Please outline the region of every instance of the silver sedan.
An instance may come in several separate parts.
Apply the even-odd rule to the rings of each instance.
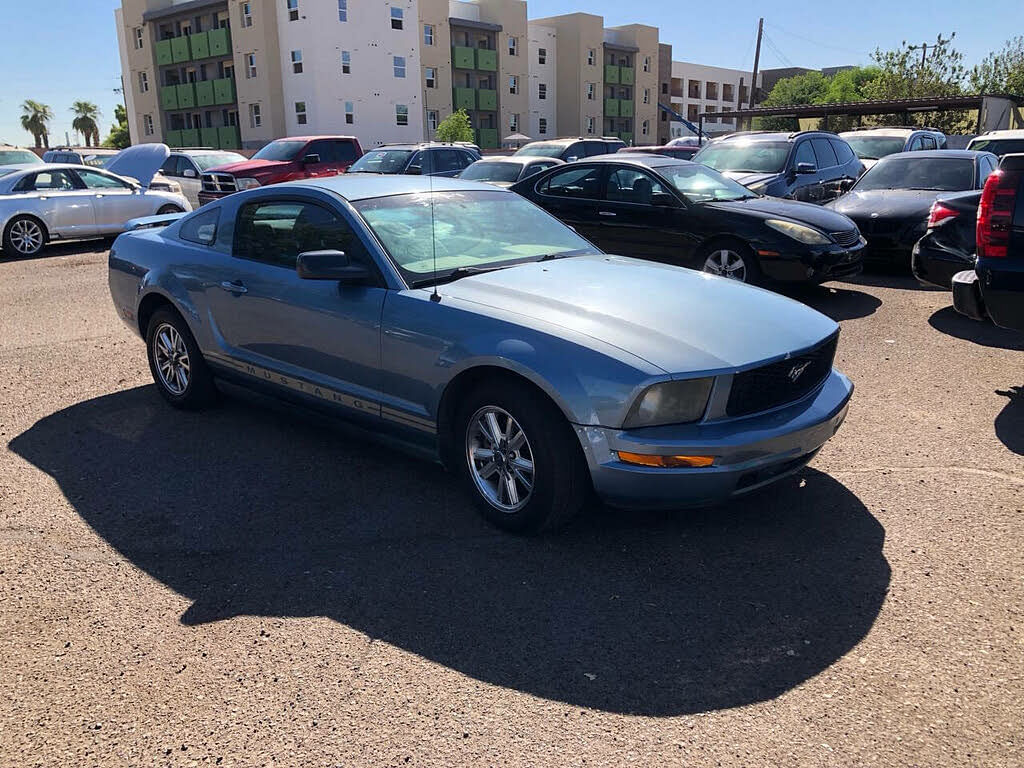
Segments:
[[[192,211],[192,207],[186,198],[180,194],[150,189],[149,184],[168,153],[165,145],[143,145],[121,152],[125,158],[118,165],[118,172],[71,164],[19,165],[0,166],[0,229],[4,254],[8,256],[31,256],[40,252],[48,241],[109,236],[125,231],[127,222],[139,217]]]

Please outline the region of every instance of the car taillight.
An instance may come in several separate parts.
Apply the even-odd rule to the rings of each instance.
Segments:
[[[998,170],[988,176],[979,204],[976,233],[977,254],[979,258],[1006,258],[1008,249],[1017,188],[1019,181],[1019,174]]]
[[[936,201],[931,207],[927,224],[928,229],[933,228],[943,222],[958,216],[959,212],[949,207],[940,201]]]

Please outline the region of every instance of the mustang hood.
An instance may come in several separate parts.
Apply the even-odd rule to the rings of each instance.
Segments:
[[[778,173],[746,172],[744,171],[724,171],[723,175],[745,186],[749,186],[773,181],[782,175]]]
[[[594,255],[527,264],[464,278],[439,287],[443,299],[473,303],[468,308],[486,314],[489,308],[515,313],[553,326],[568,329],[618,347],[669,373],[715,372],[746,367],[811,347],[836,331],[837,323],[807,306],[774,293],[688,269],[616,256]]]
[[[106,166],[105,170],[120,176],[129,177],[139,182],[142,187],[148,188],[153,178],[169,156],[170,151],[167,145],[158,143],[148,143],[133,146],[125,149],[115,155]]]
[[[775,218],[782,218],[811,225],[825,232],[835,232],[848,231],[854,228],[854,223],[844,215],[814,204],[769,197],[762,197],[740,201],[704,204],[712,208],[761,215],[764,219]]]
[[[874,190],[858,192],[856,189],[829,203],[825,207],[855,219],[877,218],[886,219],[902,219],[927,218],[930,207],[937,198],[951,193],[934,190]]]

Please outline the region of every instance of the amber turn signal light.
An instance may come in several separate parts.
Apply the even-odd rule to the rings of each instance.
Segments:
[[[671,455],[666,456],[658,455],[641,454],[622,451],[617,451],[619,459],[626,463],[659,468],[696,468],[712,466],[715,457],[709,456]]]

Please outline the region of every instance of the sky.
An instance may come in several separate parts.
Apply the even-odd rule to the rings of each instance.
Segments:
[[[607,26],[641,22],[659,27],[662,41],[672,43],[674,59],[738,69],[751,69],[758,16],[764,15],[766,40],[762,48],[761,68],[800,66],[812,68],[869,63],[872,50],[898,47],[903,39],[917,44],[956,32],[954,44],[964,55],[968,68],[1002,45],[1008,37],[1024,32],[1024,2],[1018,0],[930,0],[926,3],[888,0],[777,2],[769,4],[747,0],[689,3],[678,0],[587,0],[529,0],[530,18],[580,11],[603,15]],[[113,121],[114,106],[119,103],[120,71],[114,16],[120,0],[38,0],[17,4],[17,13],[4,13],[4,43],[0,47],[0,141],[28,145],[32,137],[19,126],[20,104],[30,98],[50,105],[56,118],[51,122],[51,143],[63,143],[65,132],[71,133],[70,103],[80,99],[94,102],[101,108],[101,132],[104,137]],[[305,2],[333,2],[329,0],[301,0]],[[349,0],[356,2],[381,2],[377,0]]]

